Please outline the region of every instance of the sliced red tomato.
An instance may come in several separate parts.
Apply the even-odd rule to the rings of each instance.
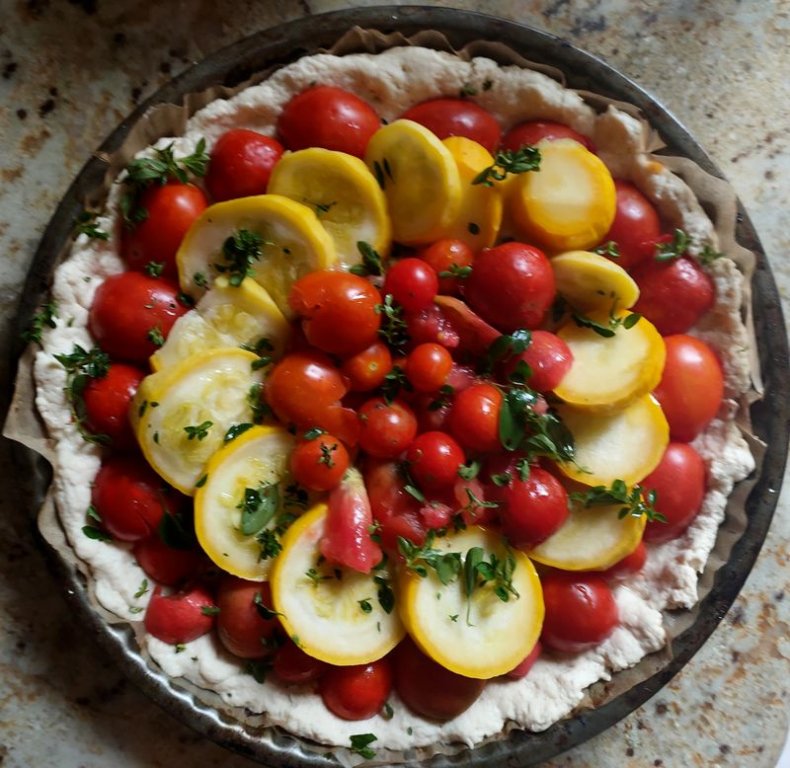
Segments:
[[[520,373],[521,369],[520,363],[527,364],[530,373],[525,382],[533,389],[539,392],[549,392],[556,388],[570,369],[573,362],[573,355],[566,342],[554,333],[542,330],[534,330],[531,334],[530,344],[524,352],[510,359],[505,365],[504,374],[506,378]]]
[[[378,532],[383,549],[389,552],[397,552],[397,538],[401,536],[419,545],[425,541],[426,527],[419,513],[420,505],[416,498],[405,490],[406,484],[401,470],[397,463],[392,461],[376,461],[369,463],[364,472],[365,481],[369,496],[373,517],[380,527]]]
[[[190,642],[210,632],[214,628],[216,609],[213,597],[205,586],[195,585],[188,589],[167,595],[162,594],[161,587],[157,586],[152,593],[144,618],[146,632],[163,642],[175,645]]]
[[[421,124],[433,132],[438,138],[443,139],[453,136],[463,136],[479,143],[492,153],[500,143],[501,129],[495,118],[487,111],[472,101],[459,98],[438,98],[422,102],[408,109],[401,117]]]

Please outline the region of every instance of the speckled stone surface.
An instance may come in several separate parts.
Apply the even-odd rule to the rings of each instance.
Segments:
[[[254,2],[250,0],[163,0],[157,4],[126,0],[0,0],[0,338],[3,407],[7,404],[9,327],[24,275],[47,220],[87,156],[136,103],[195,60],[250,33],[293,18],[349,6],[341,0]],[[755,223],[780,287],[786,316],[790,305],[790,59],[790,4],[785,0],[585,0],[458,1],[425,3],[490,13],[543,28],[603,58],[646,88],[686,124],[733,184]],[[72,618],[34,538],[32,521],[22,514],[6,443],[0,449],[4,493],[0,495],[0,608],[0,763],[4,766],[82,766],[86,768],[188,765],[198,767],[252,768],[252,763],[207,741],[165,714],[126,681]],[[643,707],[600,736],[546,764],[573,768],[717,766],[775,768],[787,731],[790,676],[790,489],[786,484],[769,537],[744,590],[709,641],[680,675]]]

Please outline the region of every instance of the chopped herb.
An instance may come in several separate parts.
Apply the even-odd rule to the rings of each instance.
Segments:
[[[105,377],[109,370],[110,360],[108,355],[99,348],[95,347],[88,351],[75,343],[71,355],[54,355],[55,359],[65,368],[67,374],[65,392],[75,424],[82,438],[88,442],[100,444],[108,444],[109,438],[105,435],[90,434],[85,425],[87,414],[83,396],[85,388],[91,380]]]
[[[325,433],[325,430],[318,427],[314,427],[304,433],[303,438],[304,440],[309,441],[313,440]]]
[[[153,344],[157,347],[163,346],[165,339],[161,329],[159,326],[155,326],[147,331],[147,339]]]
[[[392,706],[386,701],[380,713],[381,717],[386,720],[391,720],[394,715],[394,711]]]
[[[279,506],[280,497],[278,484],[261,484],[256,488],[245,488],[242,501],[238,503],[236,508],[241,510],[240,530],[243,535],[248,536],[255,535],[267,526],[274,516]]]
[[[327,580],[333,578],[330,576],[325,574],[321,574],[315,567],[311,567],[305,572],[305,576],[315,585],[316,585],[322,581]]]
[[[620,259],[620,254],[618,245],[615,241],[611,240],[593,249],[595,253],[613,259]]]
[[[277,611],[274,609],[267,606],[264,602],[260,593],[261,592],[256,592],[253,599],[253,602],[259,615],[265,620],[270,620],[282,615],[282,613]]]
[[[335,461],[332,455],[339,448],[337,443],[330,445],[324,442],[323,441],[320,446],[321,454],[317,463],[326,465],[330,469],[335,466]]]
[[[460,266],[455,263],[452,263],[447,270],[443,270],[438,273],[439,278],[448,278],[467,279],[472,273],[472,266]]]
[[[403,318],[403,312],[402,308],[394,303],[393,298],[391,294],[386,294],[384,298],[384,302],[376,305],[375,311],[382,316],[381,326],[379,330],[379,334],[387,343],[392,348],[396,350],[400,350],[408,343],[409,339],[406,323]]]
[[[259,561],[269,559],[277,556],[282,550],[282,545],[276,532],[270,529],[265,528],[256,535],[256,540],[260,546]]]
[[[261,383],[255,383],[250,388],[246,400],[252,411],[252,420],[254,424],[261,424],[270,413],[269,407],[262,398],[263,386]]]
[[[362,612],[368,614],[372,612],[372,606],[369,598],[367,599],[363,599],[358,601],[358,603]]]
[[[417,487],[412,484],[408,484],[404,486],[403,490],[419,502],[424,503],[426,502],[426,498],[424,494]]]
[[[466,480],[471,480],[477,477],[481,468],[480,462],[476,460],[472,460],[460,466],[457,471],[458,476]]]
[[[698,257],[700,262],[704,265],[709,265],[716,260],[723,257],[723,253],[715,250],[710,243],[706,243],[703,247]]]
[[[381,607],[387,614],[391,613],[395,605],[395,599],[394,592],[387,578],[383,576],[377,575],[373,577],[374,583],[378,586],[377,599]]]
[[[194,307],[196,302],[193,297],[186,293],[182,291],[180,291],[177,296],[177,301],[185,307],[190,308]]]
[[[432,548],[432,544],[436,534],[431,529],[424,544],[420,547],[401,536],[398,537],[398,550],[404,559],[406,568],[422,577],[427,576],[428,568],[434,571],[442,584],[447,585],[459,575],[462,565],[460,552],[441,552]]]
[[[110,534],[95,526],[91,525],[86,525],[82,527],[82,533],[88,538],[100,541],[109,541],[113,538]]]
[[[454,395],[455,390],[452,385],[445,384],[438,389],[439,397],[431,401],[428,406],[428,411],[435,411],[450,405],[452,396]]]
[[[610,338],[614,336],[618,328],[621,327],[626,330],[633,328],[636,323],[641,319],[642,315],[635,312],[629,313],[623,317],[616,316],[611,310],[606,325],[588,316],[575,312],[572,315],[574,322],[580,327],[588,328],[603,337]]]
[[[224,241],[222,248],[222,255],[226,263],[214,263],[216,271],[229,274],[229,284],[237,288],[245,278],[252,275],[254,262],[259,260],[262,254],[263,238],[258,234],[246,229],[240,229]]]
[[[195,488],[200,488],[204,486],[208,479],[208,475],[204,473],[198,480],[195,484]]]
[[[510,472],[504,471],[506,472],[491,474],[491,480],[495,486],[500,487],[505,487],[509,485],[512,479]]]
[[[133,614],[137,614],[141,613],[144,609],[143,607],[139,606],[130,606],[129,608],[129,612]]]
[[[90,504],[86,511],[86,518],[101,523],[102,519],[96,508],[93,504]]]
[[[165,263],[161,262],[151,261],[146,264],[144,268],[144,272],[149,276],[154,278],[159,277],[164,273]]]
[[[692,244],[691,239],[685,231],[679,228],[675,228],[671,242],[664,243],[657,243],[655,257],[657,261],[669,261],[683,256]]]
[[[616,478],[609,487],[601,485],[596,486],[585,492],[579,492],[571,493],[569,497],[571,503],[579,504],[584,507],[618,505],[622,505],[618,515],[621,519],[627,516],[638,517],[645,516],[648,521],[666,522],[666,518],[654,508],[657,496],[655,490],[646,491],[641,485],[634,485],[630,490],[624,481]]]
[[[382,257],[370,244],[364,241],[358,241],[356,244],[361,256],[361,262],[352,266],[349,270],[351,273],[360,276],[379,276],[383,275]]]
[[[448,618],[453,622],[457,622],[458,618],[459,618],[459,614],[453,614],[448,616]]]
[[[209,288],[209,283],[207,278],[202,272],[198,272],[193,275],[193,281],[195,285],[201,288]]]
[[[355,753],[366,759],[373,759],[377,752],[368,746],[378,738],[370,732],[365,734],[355,734],[350,736],[350,750]]]
[[[484,370],[489,372],[495,369],[497,363],[503,362],[521,354],[526,351],[532,342],[532,335],[530,331],[525,329],[518,329],[509,334],[504,334],[499,336],[490,344],[485,356],[484,365]]]
[[[175,653],[181,653],[185,651],[186,649],[186,644],[182,643],[177,643],[174,645]]]
[[[408,391],[412,391],[413,387],[408,379],[404,370],[398,365],[394,365],[384,377],[381,386],[381,393],[387,403],[390,404],[395,400],[402,390]]]
[[[166,508],[157,529],[160,540],[171,548],[181,550],[187,550],[192,548],[195,543],[195,535],[191,520],[185,520],[184,515],[171,513]]]
[[[530,171],[539,170],[541,157],[540,152],[536,147],[527,145],[515,151],[509,150],[498,151],[495,155],[493,165],[484,169],[472,180],[472,184],[481,184],[490,187],[494,185],[494,181],[502,181],[510,174],[518,174]]]
[[[478,92],[477,88],[472,85],[468,83],[464,83],[459,90],[459,98],[464,98],[470,96],[476,95]]]
[[[206,605],[201,607],[201,611],[202,615],[209,616],[214,616],[220,614],[220,607],[213,605]]]
[[[192,440],[196,439],[200,441],[204,440],[207,437],[210,430],[213,426],[213,422],[207,420],[198,425],[189,425],[184,427],[184,431],[187,435],[187,440]]]
[[[91,211],[84,210],[74,219],[73,230],[75,235],[83,234],[90,238],[106,241],[109,239],[109,233],[99,228],[95,221],[99,214]]]
[[[134,594],[134,598],[138,599],[148,592],[149,588],[149,584],[148,580],[144,578],[141,583],[138,589]]]
[[[235,424],[229,427],[223,439],[223,443],[227,444],[253,427],[253,423],[245,423]]]

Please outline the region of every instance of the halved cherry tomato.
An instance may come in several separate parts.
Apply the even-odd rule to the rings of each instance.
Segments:
[[[633,271],[632,275],[640,290],[639,298],[633,309],[651,321],[662,335],[686,333],[713,306],[715,299],[715,289],[713,281],[696,262],[685,256],[667,261],[646,260]]]
[[[273,671],[280,681],[289,684],[308,684],[318,680],[326,667],[325,663],[308,655],[291,640],[287,639],[275,656],[273,664]]]
[[[399,465],[393,461],[376,461],[369,463],[364,472],[365,481],[369,496],[373,517],[380,525],[379,534],[383,548],[389,552],[397,552],[397,540],[400,535],[418,545],[424,542],[426,534],[426,527],[419,513],[420,503],[405,490],[405,481]]]
[[[504,371],[506,378],[518,372],[520,362],[526,363],[532,373],[525,380],[529,386],[539,392],[550,392],[558,386],[573,363],[573,355],[566,342],[554,333],[542,330],[534,330],[531,334],[530,344],[524,352],[512,358],[506,363]]]
[[[695,337],[680,334],[665,337],[666,359],[663,375],[654,393],[660,404],[669,424],[671,439],[689,443],[704,429],[717,414],[723,398],[724,389],[723,374],[720,362],[710,346]]]
[[[319,691],[326,707],[337,716],[347,720],[359,720],[371,718],[381,710],[390,694],[392,687],[393,674],[389,656],[367,664],[347,666],[328,666],[321,677]]]
[[[238,657],[252,659],[271,655],[275,647],[274,636],[281,624],[273,613],[271,593],[267,582],[254,582],[228,575],[220,582],[217,593],[217,633],[220,640],[228,651]]]
[[[429,492],[449,488],[453,486],[458,477],[457,472],[466,459],[463,450],[454,438],[445,432],[434,431],[421,433],[413,441],[405,454],[410,474],[422,490]]]
[[[92,491],[92,503],[101,519],[101,525],[116,539],[133,542],[148,537],[157,530],[165,512],[176,513],[184,499],[170,488],[166,487],[161,479],[145,461],[136,455],[115,455],[105,458],[94,480]]]
[[[275,139],[249,129],[232,129],[221,135],[212,149],[208,168],[205,178],[206,186],[213,200],[217,202],[266,193],[271,171],[284,152],[284,147]]]
[[[501,143],[504,150],[516,151],[525,146],[534,145],[544,139],[552,140],[568,138],[576,140],[592,152],[596,152],[591,140],[563,123],[548,121],[529,121],[518,124],[510,129],[504,136]]]
[[[163,595],[159,586],[154,589],[145,613],[144,622],[146,632],[163,642],[175,645],[190,642],[210,632],[215,624],[215,607],[212,595],[204,586],[196,585],[191,588],[168,595]]]
[[[436,343],[429,342],[418,345],[408,354],[405,365],[405,372],[408,379],[417,392],[437,392],[444,384],[451,371],[453,363],[452,357],[445,347]]]
[[[468,244],[461,240],[447,238],[436,241],[418,251],[416,255],[428,263],[436,272],[439,277],[439,294],[456,295],[464,282],[462,278],[450,276],[441,276],[442,272],[450,273],[454,271],[463,274],[463,270],[472,266],[474,259],[474,252]]]
[[[147,212],[147,217],[141,222],[124,228],[121,239],[121,256],[131,269],[141,271],[151,262],[162,265],[162,275],[173,279],[177,277],[175,255],[186,232],[209,204],[205,195],[196,185],[172,182],[162,185],[154,185],[142,192],[139,205]]]
[[[107,277],[97,290],[89,313],[89,330],[102,349],[114,359],[147,365],[149,357],[165,341],[173,323],[188,310],[179,300],[179,289],[169,281],[130,271]]]
[[[670,442],[658,466],[640,483],[646,491],[652,490],[656,492],[655,510],[664,516],[667,522],[655,521],[648,521],[644,534],[644,540],[652,542],[663,542],[679,536],[694,519],[700,510],[706,489],[706,469],[704,461],[696,450],[688,443]]]
[[[391,294],[395,302],[404,308],[405,312],[414,313],[425,309],[430,306],[438,291],[438,276],[432,266],[420,259],[408,257],[394,263],[387,272],[382,290],[384,294]]]
[[[165,586],[175,586],[196,575],[201,568],[206,562],[204,555],[195,549],[177,549],[169,545],[156,534],[136,542],[133,549],[133,553],[138,563],[148,577]]]
[[[410,638],[406,637],[398,646],[393,653],[395,689],[408,708],[417,714],[432,720],[445,721],[454,718],[470,707],[477,699],[484,688],[486,681],[462,676],[443,667],[421,651]]]
[[[410,108],[401,115],[401,119],[409,119],[421,124],[433,132],[438,138],[443,139],[453,136],[463,136],[477,142],[485,147],[489,152],[493,152],[500,143],[501,129],[495,118],[483,108],[471,101],[459,98],[438,98],[422,102]]]
[[[320,270],[309,273],[295,282],[289,296],[289,305],[302,319],[302,329],[309,343],[325,352],[341,355],[353,355],[367,348],[376,341],[380,324],[380,316],[375,308],[381,303],[381,296],[376,288],[362,277],[346,272],[330,270]]]
[[[83,391],[83,399],[86,411],[86,426],[92,434],[108,436],[111,445],[117,449],[128,449],[136,444],[129,417],[129,405],[146,373],[139,368],[123,363],[111,363],[105,377],[91,379]]]
[[[359,425],[359,446],[369,454],[377,458],[396,458],[409,446],[417,433],[417,422],[413,412],[407,404],[399,400],[389,403],[382,397],[375,397],[365,402],[358,411]]]
[[[382,384],[386,376],[392,369],[392,357],[388,346],[380,341],[376,341],[365,349],[345,359],[341,366],[341,372],[348,379],[351,390],[355,392],[366,392],[377,388]]]
[[[291,471],[296,482],[307,489],[316,492],[328,491],[338,485],[350,463],[349,454],[342,442],[336,437],[327,433],[323,433],[318,436],[300,441],[292,451],[290,463]]]
[[[467,450],[479,452],[490,452],[498,450],[501,446],[499,436],[499,419],[503,396],[495,386],[485,383],[479,383],[471,386],[455,395],[448,419],[450,431],[459,443]]]
[[[619,623],[618,609],[611,590],[602,575],[556,571],[546,571],[541,577],[545,607],[545,616],[541,639],[543,645],[557,651],[576,653],[595,646],[607,638]]]
[[[616,197],[616,210],[614,219],[609,231],[602,239],[602,243],[613,242],[617,244],[619,255],[615,262],[625,269],[630,270],[638,264],[652,257],[655,253],[656,242],[661,233],[658,213],[654,206],[632,183],[617,179],[615,183]]]
[[[450,320],[440,306],[431,304],[417,312],[407,313],[405,318],[408,336],[414,345],[433,342],[440,344],[448,349],[456,349],[459,345],[459,335]]]
[[[292,98],[283,109],[277,122],[277,131],[284,145],[291,150],[318,147],[344,152],[362,158],[371,137],[380,126],[380,119],[373,109],[364,101],[352,93],[333,86],[317,85],[303,91]]]
[[[473,270],[465,285],[465,297],[472,309],[480,314],[483,319],[500,330],[511,331],[521,328],[533,329],[541,325],[546,314],[555,298],[555,281],[551,265],[543,252],[534,246],[516,242],[507,242],[489,249],[484,249],[476,256]]]

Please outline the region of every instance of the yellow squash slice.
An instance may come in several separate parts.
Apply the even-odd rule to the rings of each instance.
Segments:
[[[630,487],[639,482],[657,466],[669,441],[669,430],[667,421],[658,403],[651,395],[647,394],[639,398],[625,408],[611,413],[600,413],[568,405],[557,405],[558,414],[574,436],[576,449],[576,462],[559,463],[560,469],[569,477],[588,486],[604,485],[609,486],[618,478]]]
[[[557,331],[557,335],[566,342],[573,356],[572,366],[553,392],[564,401],[575,406],[601,411],[611,411],[623,407],[654,389],[661,379],[666,355],[664,341],[655,327],[643,317],[629,327],[622,324],[632,313],[617,310],[611,317],[620,323],[612,336],[603,336],[591,328],[578,325],[574,320],[570,320]],[[610,316],[608,311],[599,311],[590,315],[590,319],[607,328]]]
[[[199,543],[211,560],[221,569],[243,579],[259,581],[267,579],[276,547],[266,546],[260,535],[265,530],[277,541],[275,530],[284,500],[284,489],[288,484],[288,464],[294,441],[293,437],[281,427],[259,426],[250,428],[218,450],[205,467],[206,480],[196,492],[194,504],[195,529]]]
[[[172,328],[164,345],[150,357],[151,367],[156,371],[172,365],[193,354],[223,347],[242,346],[253,349],[264,339],[268,341],[267,354],[276,359],[282,353],[290,333],[290,327],[282,313],[264,288],[250,278],[245,278],[238,287],[230,285],[227,277],[220,275],[194,308],[178,319]]]
[[[361,259],[358,242],[366,242],[384,257],[388,256],[391,245],[391,228],[386,199],[376,179],[362,160],[348,154],[321,148],[310,148],[285,154],[275,166],[268,185],[268,192],[288,197],[314,209],[319,220],[333,239],[338,260],[346,267],[359,263]]]
[[[253,365],[259,358],[253,353],[237,348],[223,348],[194,355],[143,380],[133,400],[130,413],[137,438],[146,459],[165,480],[185,494],[192,495],[204,474],[206,463],[223,444],[227,430],[236,424],[252,422],[252,412],[249,400],[251,388],[262,381],[263,370],[254,370]]]
[[[600,309],[609,311],[615,308],[628,309],[635,304],[639,296],[639,289],[636,283],[626,270],[606,257],[593,252],[576,250],[560,254],[552,258],[551,263],[554,273],[557,291],[573,308],[584,311]]]
[[[185,292],[196,297],[201,295],[217,275],[221,274],[216,265],[227,267],[230,263],[223,251],[225,242],[242,232],[250,233],[259,243],[260,255],[249,264],[251,276],[267,290],[283,314],[289,319],[292,314],[286,302],[292,283],[309,272],[330,267],[336,262],[334,243],[319,221],[313,209],[281,195],[265,194],[217,203],[207,208],[188,230],[176,255],[180,285]]]
[[[320,560],[319,544],[325,530],[327,511],[326,504],[318,504],[294,523],[287,531],[282,540],[283,548],[274,563],[270,575],[270,581],[274,606],[287,633],[308,655],[335,665],[364,664],[383,657],[401,640],[405,632],[397,611],[392,609],[387,613],[378,597],[381,584],[373,580],[377,577],[386,581],[390,577],[386,568],[367,575],[345,568],[336,568]]]
[[[499,534],[476,526],[471,526],[464,530],[435,539],[431,547],[443,554],[458,553],[462,560],[459,575],[445,585],[429,567],[425,577],[402,567],[400,574],[399,608],[408,632],[424,652],[440,664],[459,674],[478,679],[488,679],[511,670],[528,655],[540,635],[544,614],[542,590],[535,568],[525,553],[509,549]],[[512,557],[513,564],[511,590],[507,594],[507,602],[500,599],[495,590],[498,585],[493,580],[483,585],[480,573],[467,565],[473,549],[490,564],[494,554],[501,563]],[[474,587],[467,596],[467,568],[471,571]]]
[[[457,217],[461,201],[461,182],[456,164],[451,153],[431,131],[416,122],[405,120],[398,120],[377,130],[371,139],[366,150],[365,161],[384,191],[393,228],[393,240],[408,245],[426,244],[440,238]]]

